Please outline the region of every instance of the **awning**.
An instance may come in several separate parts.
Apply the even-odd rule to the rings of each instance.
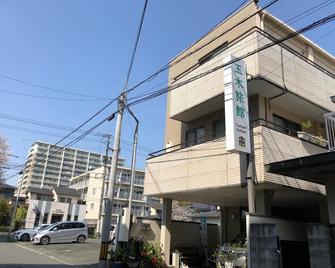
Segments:
[[[319,154],[287,160],[271,163],[265,166],[267,172],[273,173],[286,176],[304,180],[321,184],[325,184],[325,179],[331,176],[335,176],[335,152],[327,152],[325,153]]]

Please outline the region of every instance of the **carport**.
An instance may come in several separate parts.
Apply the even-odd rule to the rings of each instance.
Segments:
[[[310,265],[312,268],[317,267],[334,267],[334,262],[335,228],[335,151],[298,158],[272,163],[266,165],[266,171],[269,172],[293,178],[314,182],[320,184],[325,185],[326,189],[326,196],[328,211],[329,226],[327,226],[320,224],[308,224],[307,227],[309,250]]]
[[[335,152],[327,152],[325,153],[319,154],[303,157],[287,160],[271,163],[266,166],[266,171],[272,173],[304,180],[320,184],[325,185],[326,189],[327,205],[328,208],[329,224],[335,226]]]

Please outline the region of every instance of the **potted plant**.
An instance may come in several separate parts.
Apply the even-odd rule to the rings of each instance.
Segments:
[[[245,244],[237,243],[232,243],[230,244],[226,244],[216,250],[213,256],[217,268],[222,268],[220,267],[229,268],[233,268],[234,266],[245,267],[246,267],[246,251]]]
[[[110,257],[111,265],[112,268],[124,268],[125,266],[125,253],[123,249],[119,247],[118,247],[114,250],[112,249],[109,253]]]
[[[141,267],[146,268],[159,268],[166,267],[166,265],[163,256],[163,251],[161,246],[157,243],[145,242],[144,245],[143,249],[141,253]]]
[[[134,268],[138,267],[140,262],[139,261],[139,255],[138,244],[136,240],[132,240],[130,244],[129,253],[129,255],[127,259],[127,264],[129,268]]]

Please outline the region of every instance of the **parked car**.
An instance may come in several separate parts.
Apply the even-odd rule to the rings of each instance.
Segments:
[[[50,226],[50,224],[43,224],[41,225],[33,228],[27,229],[22,229],[15,232],[14,231],[13,237],[15,240],[24,241],[29,241],[37,234]]]
[[[84,243],[88,235],[88,229],[86,224],[82,222],[76,221],[68,221],[64,222],[59,222],[52,225],[41,232],[35,236],[33,240],[34,244],[41,244],[45,245],[51,243],[69,242],[73,242]]]

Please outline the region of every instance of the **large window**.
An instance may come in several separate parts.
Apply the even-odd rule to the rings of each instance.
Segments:
[[[193,145],[201,143],[205,141],[205,134],[204,127],[201,127],[197,128],[191,129],[186,132],[186,146],[193,146]]]
[[[273,118],[274,128],[279,131],[288,134],[296,134],[297,131],[301,131],[301,125],[284,118],[276,115],[273,115]]]
[[[219,119],[221,120],[214,121],[213,124],[213,133],[212,137],[215,138],[224,137],[225,135],[225,120],[223,119]]]

